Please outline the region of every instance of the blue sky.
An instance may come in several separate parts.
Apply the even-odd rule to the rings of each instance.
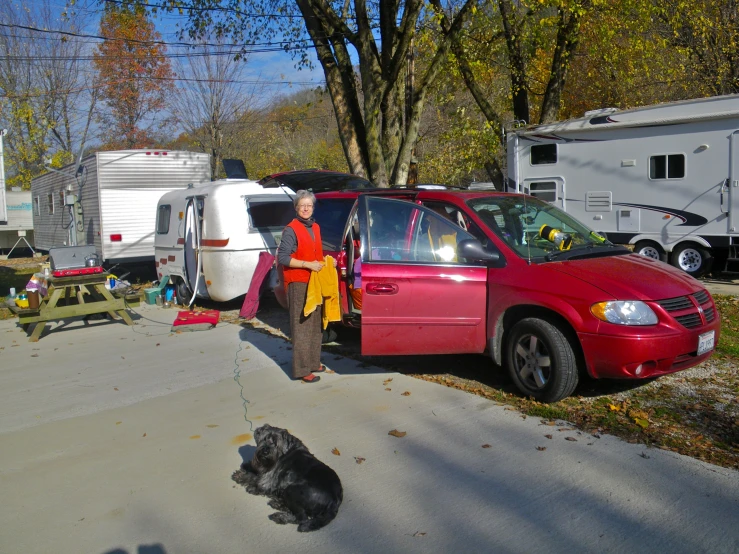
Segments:
[[[267,94],[273,91],[275,95],[285,94],[305,88],[312,88],[324,84],[323,72],[315,60],[314,50],[310,48],[310,54],[315,66],[312,71],[296,69],[294,61],[289,54],[281,51],[256,53],[251,54],[244,75],[245,79],[260,79],[270,83]],[[94,35],[98,34],[99,15],[102,10],[101,4],[95,0],[78,0],[75,6],[88,16],[88,25],[84,32]],[[165,42],[180,42],[176,34],[176,26],[184,20],[183,16],[160,16],[154,20],[158,30]],[[65,0],[19,0],[22,4],[31,10],[43,4],[48,4],[53,11],[61,15],[65,7]],[[59,29],[65,30],[63,21],[59,21]]]

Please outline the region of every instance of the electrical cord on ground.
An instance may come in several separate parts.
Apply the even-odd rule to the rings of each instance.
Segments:
[[[244,411],[244,418],[245,422],[249,423],[250,428],[250,432],[253,432],[253,422],[248,417],[248,408],[249,400],[244,397],[244,387],[241,381],[241,370],[239,360],[239,354],[243,349],[243,345],[246,340],[240,340],[234,359],[233,379],[239,386],[239,397],[241,398]],[[127,302],[126,297],[130,292],[139,292],[130,286],[123,291],[124,306],[132,311],[141,318],[159,325],[166,325],[169,329],[166,333],[156,334],[137,332],[134,325],[131,329],[135,333],[146,336],[157,336],[172,335],[171,324],[166,324],[146,317],[136,310]],[[222,321],[227,325],[237,325],[232,322],[228,321]]]

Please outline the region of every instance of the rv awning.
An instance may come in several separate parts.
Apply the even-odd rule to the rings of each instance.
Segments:
[[[347,190],[368,189],[375,188],[370,181],[355,175],[330,171],[311,169],[272,174],[257,181],[265,188],[277,188],[283,186],[290,188],[294,192],[301,189],[310,190],[315,193],[317,192]]]

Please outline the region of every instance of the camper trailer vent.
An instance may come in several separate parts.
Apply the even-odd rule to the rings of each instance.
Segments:
[[[586,193],[586,211],[612,211],[612,193],[609,191],[591,191]]]

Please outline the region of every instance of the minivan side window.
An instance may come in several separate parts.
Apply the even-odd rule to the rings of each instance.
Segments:
[[[674,179],[680,179],[685,177],[686,163],[685,154],[666,154],[651,156],[649,162],[649,178],[653,180]]]
[[[540,145],[532,145],[530,151],[530,161],[532,165],[557,164],[557,144],[542,144]]]
[[[157,215],[157,219],[156,230],[157,234],[167,234],[169,231],[171,211],[171,205],[160,205],[158,209]]]
[[[354,198],[331,198],[325,199],[317,198],[315,209],[315,220],[319,224],[323,248],[324,252],[337,252],[341,250],[344,229],[350,212],[355,200]]]

